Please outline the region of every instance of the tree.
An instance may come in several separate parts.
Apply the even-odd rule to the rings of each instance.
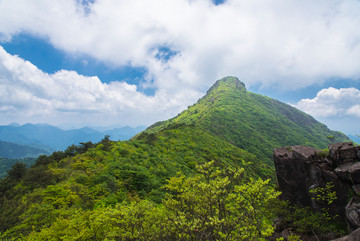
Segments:
[[[331,144],[332,143],[333,143],[335,139],[336,138],[332,135],[328,135],[327,138]]]
[[[7,171],[8,173],[8,178],[11,180],[17,181],[21,179],[26,174],[27,170],[26,164],[18,162],[14,164],[11,169]]]
[[[268,204],[280,194],[268,186],[269,180],[264,181],[260,179],[256,181],[244,179],[244,169],[228,169],[222,170],[214,166],[213,161],[198,167],[199,175],[191,178],[186,178],[182,173],[170,179],[166,187],[171,192],[166,197],[164,204],[171,214],[169,218],[174,227],[174,232],[178,235],[177,240],[262,240],[273,232],[273,228],[271,222],[272,213],[267,208]]]

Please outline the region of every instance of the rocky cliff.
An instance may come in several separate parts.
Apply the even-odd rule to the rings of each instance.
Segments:
[[[274,161],[279,187],[282,192],[282,198],[300,206],[310,206],[315,210],[319,211],[327,208],[332,216],[337,217],[341,220],[346,221],[350,230],[354,230],[360,227],[360,146],[354,146],[351,142],[331,144],[328,146],[329,152],[317,150],[311,147],[303,146],[293,146],[274,149]],[[324,190],[327,188],[331,192],[336,194],[336,199],[330,204],[323,200],[316,199],[314,190]]]

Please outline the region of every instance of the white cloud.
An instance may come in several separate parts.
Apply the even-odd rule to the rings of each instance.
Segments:
[[[353,106],[347,110],[347,114],[356,116],[360,118],[360,105],[358,104]]]
[[[316,97],[312,99],[303,99],[297,103],[296,107],[302,110],[307,113],[316,117],[337,117],[341,118],[354,116],[360,118],[360,90],[355,88],[342,88],[338,89],[330,87],[331,88],[323,89],[317,93]]]
[[[13,35],[24,32],[46,39],[57,48],[73,54],[82,53],[114,66],[130,65],[144,68],[148,70],[144,86],[156,88],[155,97],[148,97],[138,92],[136,86],[114,82],[104,85],[97,77],[87,77],[63,70],[51,75],[42,72],[33,65],[13,56],[7,57],[12,60],[7,63],[3,60],[0,72],[2,87],[1,111],[30,108],[29,113],[52,113],[55,119],[59,110],[64,111],[69,115],[82,117],[81,111],[93,112],[94,120],[102,119],[98,116],[107,111],[115,112],[116,120],[131,122],[136,115],[144,123],[151,123],[158,113],[160,119],[170,116],[196,100],[218,78],[229,75],[236,75],[249,86],[259,85],[285,89],[296,89],[337,78],[347,78],[357,82],[360,78],[360,0],[303,0],[254,0],[250,1],[228,0],[222,5],[216,6],[209,0],[135,0],[129,1],[107,0],[97,0],[85,7],[78,0],[1,0],[0,5],[0,41],[10,41]],[[320,116],[353,114],[357,112],[356,106],[341,107],[335,104],[325,105],[325,96],[320,96],[315,99],[301,101],[298,106]],[[166,61],[156,58],[160,46],[165,46],[178,53]],[[329,94],[332,99],[335,94]]]
[[[310,85],[331,77],[359,79],[360,75],[360,32],[358,28],[360,24],[360,2],[356,0],[322,0],[318,1],[274,0],[259,0],[247,1],[229,0],[218,6],[213,5],[210,0],[138,0],[126,1],[108,0],[96,1],[84,9],[80,1],[70,0],[2,0],[0,4],[0,30],[4,39],[8,39],[15,34],[24,31],[46,38],[57,47],[69,52],[75,53],[79,52],[88,54],[102,61],[120,66],[126,64],[145,67],[149,72],[149,79],[154,80],[154,87],[177,92],[185,85],[195,89],[206,90],[214,80],[225,75],[237,75],[248,84],[274,85],[286,89],[293,89]],[[179,52],[167,64],[155,58],[157,47],[165,45]]]
[[[61,124],[69,122],[76,124],[101,124],[105,125],[116,124],[123,125],[128,124],[133,125],[146,124],[150,124],[160,119],[168,118],[184,108],[183,100],[187,95],[168,96],[165,92],[152,97],[145,95],[137,91],[137,87],[123,82],[111,82],[107,84],[101,82],[98,77],[89,77],[80,75],[73,71],[62,70],[50,75],[41,71],[34,65],[16,56],[10,55],[0,46],[0,110],[3,121],[15,121],[22,122],[24,119],[33,122],[45,121],[53,124]],[[199,95],[195,92],[191,92],[190,95]],[[10,120],[5,120],[7,116]]]

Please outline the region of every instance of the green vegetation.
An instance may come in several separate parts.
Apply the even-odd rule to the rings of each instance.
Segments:
[[[279,226],[284,229],[286,228],[291,230],[296,233],[300,234],[304,234],[317,237],[325,237],[330,234],[334,237],[335,236],[340,236],[345,234],[347,229],[344,223],[337,223],[334,219],[329,217],[326,213],[317,212],[309,207],[290,206],[287,202],[281,201],[277,201],[277,203],[272,205],[272,210],[281,222]],[[329,239],[323,238],[320,240],[327,240]]]
[[[242,168],[248,173],[248,177],[258,178],[261,173],[265,176],[270,176],[270,172],[259,162],[256,166],[256,157],[218,138],[212,136],[200,130],[194,129],[189,126],[180,126],[176,128],[163,130],[156,134],[143,134],[142,140],[119,142],[113,142],[106,138],[97,144],[85,143],[78,147],[72,146],[63,152],[56,152],[49,156],[41,156],[31,168],[27,169],[14,166],[8,173],[21,173],[17,175],[9,175],[0,181],[0,195],[4,198],[0,198],[0,232],[4,233],[4,238],[17,237],[21,234],[26,235],[34,231],[39,232],[44,228],[58,222],[57,220],[74,215],[82,215],[102,207],[110,208],[120,204],[135,201],[146,200],[155,206],[161,204],[164,199],[166,192],[162,187],[166,184],[168,179],[180,172],[190,177],[196,173],[195,165],[207,163],[213,159],[216,166],[224,168]]]
[[[244,169],[217,169],[213,161],[198,167],[199,174],[187,179],[184,174],[179,174],[168,181],[166,188],[169,192],[160,206],[148,200],[137,200],[122,202],[113,206],[101,206],[87,211],[80,209],[70,213],[60,210],[60,214],[52,224],[41,229],[33,228],[29,230],[30,234],[22,239],[27,240],[128,240],[263,240],[271,234],[273,230],[271,223],[272,214],[267,211],[266,206],[279,195],[268,186],[268,182],[260,179],[256,181],[245,182]],[[35,205],[36,213],[54,212],[54,207],[50,205],[46,207]],[[30,220],[40,225],[42,220]],[[47,215],[50,219],[51,220],[51,215]]]
[[[32,165],[35,162],[36,158],[30,158],[12,159],[4,158],[0,157],[0,178],[2,178],[6,176],[7,175],[7,171],[10,170],[13,165],[17,163],[22,163],[26,165],[28,167]]]
[[[23,145],[6,142],[0,140],[0,158],[16,159],[27,158],[37,158],[39,155],[50,154],[52,153],[47,149],[38,147],[34,147],[30,145]]]
[[[30,168],[20,163],[15,164],[0,181],[0,238],[6,240],[264,240],[272,234],[274,215],[280,216],[285,212],[291,213],[291,209],[274,201],[279,194],[273,187],[274,176],[270,154],[274,147],[282,145],[304,144],[321,147],[327,143],[326,136],[331,135],[343,138],[341,134],[333,132],[303,113],[277,101],[248,92],[238,79],[228,78],[216,83],[198,103],[169,121],[158,123],[129,141],[112,142],[107,135],[99,143],[85,142],[78,146],[72,145],[64,151],[55,152],[49,156],[40,156]],[[296,218],[285,221],[294,225]],[[319,223],[318,216],[313,223]]]
[[[344,134],[330,130],[324,125],[318,122],[312,117],[295,108],[268,97],[252,93],[246,90],[244,84],[234,77],[227,77],[217,81],[215,85],[208,91],[206,95],[195,104],[175,117],[167,121],[156,123],[145,131],[151,134],[172,125],[177,124],[192,125],[219,137],[234,145],[254,154],[261,160],[265,161],[268,165],[272,166],[272,153],[274,148],[278,147],[296,145],[306,145],[321,149],[326,148],[330,141],[326,136],[332,136],[331,141],[340,142],[349,140]]]
[[[338,221],[338,216],[332,216],[330,210],[333,206],[334,202],[337,198],[334,188],[334,183],[329,182],[322,186],[314,188],[309,192],[313,195],[314,201],[319,202],[323,208],[319,211],[315,211],[310,207],[302,207],[295,205],[290,205],[288,202],[280,200],[276,200],[272,206],[272,210],[281,222],[278,228],[287,228],[297,233],[310,235],[315,237],[318,241],[320,236],[324,240],[328,240],[327,234],[331,237],[340,236],[346,234],[347,230],[346,224],[342,221]],[[292,240],[289,237],[288,240]]]

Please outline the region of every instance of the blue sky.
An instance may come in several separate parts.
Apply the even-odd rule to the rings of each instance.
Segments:
[[[64,127],[99,126],[113,125],[124,126],[150,125],[156,121],[170,118],[198,100],[217,79],[230,75],[237,77],[246,84],[248,90],[275,98],[293,105],[310,114],[333,129],[349,134],[360,134],[360,30],[360,1],[352,0],[301,1],[289,0],[220,1],[200,0],[136,0],[126,3],[113,0],[92,1],[66,0],[61,1],[3,0],[0,4],[0,68],[0,124],[17,123],[47,123]]]

